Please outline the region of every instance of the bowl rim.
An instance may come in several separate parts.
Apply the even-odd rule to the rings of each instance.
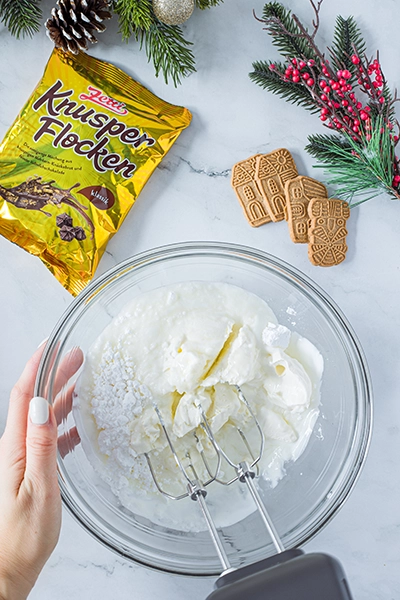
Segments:
[[[266,262],[274,268],[283,271],[286,276],[294,277],[304,288],[313,293],[335,316],[339,325],[347,336],[358,359],[358,365],[363,386],[365,404],[364,425],[359,443],[358,451],[353,460],[352,469],[333,505],[324,514],[321,522],[304,533],[300,545],[306,544],[325,528],[343,506],[356,485],[366,461],[371,441],[373,425],[373,395],[371,378],[366,357],[360,342],[353,328],[344,314],[333,299],[315,281],[295,267],[283,260],[267,252],[248,246],[229,242],[209,241],[188,241],[154,247],[136,254],[112,267],[89,284],[69,305],[53,329],[46,343],[40,362],[35,382],[34,395],[39,395],[42,375],[55,341],[75,311],[88,303],[104,288],[125,271],[131,270],[147,263],[152,264],[164,259],[176,256],[182,257],[186,255],[209,256],[213,254],[226,255],[243,254],[245,258]],[[108,541],[109,534],[101,536],[94,525],[79,513],[83,512],[76,505],[66,487],[58,463],[58,478],[62,501],[68,511],[92,537],[109,549],[128,560],[159,572],[199,578],[218,576],[221,571],[202,573],[185,571],[168,567],[162,567],[130,555],[121,548],[116,548],[117,544]]]

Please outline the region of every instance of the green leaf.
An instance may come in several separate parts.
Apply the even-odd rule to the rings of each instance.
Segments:
[[[269,91],[280,96],[289,102],[302,106],[313,113],[319,112],[319,109],[312,97],[308,89],[301,85],[289,81],[285,81],[280,78],[279,73],[285,72],[285,64],[275,61],[258,61],[252,64],[254,71],[249,74],[251,80]],[[274,70],[269,69],[271,64],[276,65]]]
[[[354,47],[358,55],[362,56],[366,50],[366,44],[358,27],[354,17],[350,16],[346,19],[339,15],[336,20],[333,43],[330,51],[332,64],[335,70],[339,70],[346,69],[350,71],[353,77],[351,83],[357,78],[357,67],[351,62],[351,57],[354,53]]]
[[[38,5],[39,0],[0,0],[0,21],[7,27],[11,34],[18,38],[22,35],[23,37],[27,35],[30,36],[39,31],[40,27],[40,21],[42,13]]]
[[[292,14],[290,10],[285,9],[283,5],[278,2],[272,2],[265,4],[263,11],[263,20],[265,23],[265,28],[272,38],[273,45],[277,47],[280,53],[287,58],[297,57],[314,58],[313,50],[304,38],[298,37],[301,33],[300,29],[292,18]]]

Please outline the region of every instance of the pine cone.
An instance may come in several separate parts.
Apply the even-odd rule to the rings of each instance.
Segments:
[[[108,0],[57,0],[57,6],[53,8],[51,14],[53,16],[46,21],[47,34],[54,43],[56,47],[68,52],[76,54],[81,50],[88,50],[88,41],[94,43],[98,42],[93,32],[103,32],[106,28],[102,21],[111,18],[112,14],[108,11],[109,4]]]

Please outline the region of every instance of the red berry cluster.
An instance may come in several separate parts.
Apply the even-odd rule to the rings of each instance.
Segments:
[[[297,58],[292,58],[284,73],[280,74],[283,80],[308,87],[310,92],[321,109],[320,118],[327,127],[338,130],[342,129],[346,131],[356,140],[361,141],[361,134],[365,134],[366,140],[370,139],[370,107],[361,103],[357,99],[350,81],[352,74],[348,69],[342,69],[334,73],[327,60],[317,66],[314,60],[304,60]],[[375,101],[382,105],[386,102],[382,92],[384,80],[378,58],[365,67],[359,56],[354,53],[351,57],[352,64],[357,66],[358,83],[364,92]],[[276,66],[271,64],[270,69],[275,70]]]
[[[319,99],[322,106],[320,118],[323,122],[329,120],[327,124],[329,128],[334,128],[339,130],[343,128],[357,134],[359,133],[360,117],[357,111],[363,106],[356,100],[355,95],[352,91],[352,86],[349,82],[352,76],[349,70],[346,69],[337,71],[335,75],[327,64],[322,64],[322,77],[319,81]]]
[[[311,73],[307,70],[304,70],[308,67],[312,69],[315,64],[315,60],[311,59],[306,62],[303,60],[298,60],[295,58],[291,58],[291,64],[287,68],[284,75],[284,80],[289,80],[291,79],[294,83],[298,83],[302,80],[308,87],[314,87],[315,81]]]
[[[352,136],[354,140],[361,143],[363,139],[370,140],[372,126],[370,114],[371,108],[357,99],[353,86],[350,81],[354,75],[347,69],[342,69],[335,72],[332,68],[328,60],[301,59],[293,57],[283,73],[279,72],[275,64],[271,63],[268,67],[277,74],[282,80],[306,87],[320,110],[320,119],[329,129],[341,130]],[[365,93],[369,102],[380,108],[381,113],[386,102],[383,92],[385,82],[378,58],[370,62],[364,61],[356,54],[352,54],[351,61],[355,68],[359,89]],[[396,158],[394,165],[393,188],[400,188],[400,161]],[[386,116],[381,132],[385,132],[385,127],[389,129],[391,138],[396,145],[399,140],[399,136],[393,134],[393,125]]]
[[[366,91],[371,93],[370,90],[374,93],[374,90],[380,104],[384,104],[385,100],[382,94],[382,90],[384,83],[381,67],[378,60],[376,59],[371,63],[369,64],[367,69],[364,68],[359,57],[354,54],[351,58],[354,65],[358,65],[358,84]]]
[[[384,79],[378,59],[375,59],[365,68],[357,55],[353,55],[351,58],[353,64],[358,66],[358,83],[375,101],[384,106],[386,100],[383,94]],[[398,141],[400,136],[391,134],[390,137],[396,144]],[[393,124],[388,120],[385,125],[389,130],[393,130]],[[400,182],[400,178],[394,180],[397,186]],[[370,135],[367,133],[366,138],[370,140]],[[385,131],[383,126],[380,131],[382,133]]]

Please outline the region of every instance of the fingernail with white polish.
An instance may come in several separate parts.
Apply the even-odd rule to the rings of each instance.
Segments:
[[[43,425],[47,423],[49,418],[49,405],[46,399],[39,397],[35,397],[31,399],[29,406],[29,413],[30,419],[33,424],[39,425]]]
[[[48,341],[49,337],[47,336],[46,338],[42,340],[42,342],[38,345],[37,349],[38,347],[38,349]]]

